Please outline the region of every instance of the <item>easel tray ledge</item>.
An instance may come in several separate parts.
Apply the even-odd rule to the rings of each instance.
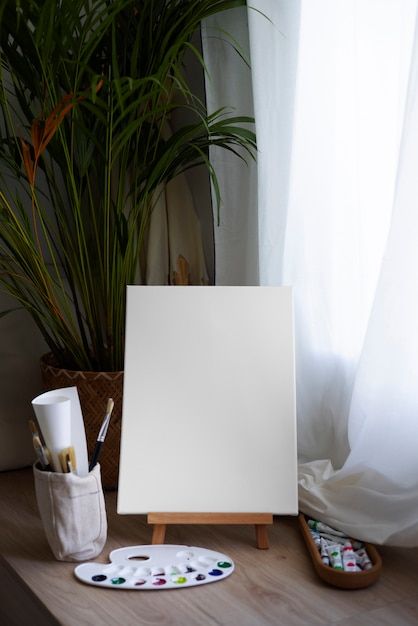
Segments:
[[[147,522],[153,526],[152,544],[160,544],[164,543],[167,524],[209,524],[232,525],[246,525],[250,524],[255,526],[256,538],[256,544],[258,549],[268,549],[269,546],[268,541],[267,526],[273,524],[273,514],[267,513],[219,513],[197,512],[193,513],[181,512],[150,512],[147,516]]]

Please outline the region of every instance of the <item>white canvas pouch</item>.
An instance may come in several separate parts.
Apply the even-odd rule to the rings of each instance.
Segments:
[[[85,477],[81,477],[73,473],[65,473],[42,471],[36,463],[33,467],[36,497],[40,514],[47,539],[55,558],[62,561],[84,561],[96,557],[103,549],[107,536],[107,520],[99,464]]]

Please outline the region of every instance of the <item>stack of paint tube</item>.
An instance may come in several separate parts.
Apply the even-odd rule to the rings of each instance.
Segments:
[[[338,570],[342,570],[346,572],[357,572],[370,569],[372,568],[372,564],[363,543],[349,538],[342,532],[334,529],[323,523],[309,518],[307,521],[311,535],[320,553],[322,562],[326,565]]]

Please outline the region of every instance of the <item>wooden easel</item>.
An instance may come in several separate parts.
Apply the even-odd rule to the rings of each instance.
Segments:
[[[272,524],[273,520],[272,514],[257,513],[250,513],[246,514],[236,513],[149,513],[147,517],[147,522],[153,526],[152,544],[162,544],[165,540],[166,528],[167,524],[207,524],[242,525],[254,524],[256,535],[256,544],[258,549],[268,549],[268,542],[267,525]],[[177,285],[190,285],[190,271],[188,261],[180,254],[177,260],[177,271],[173,271],[172,284]]]
[[[264,513],[148,513],[147,522],[153,526],[152,544],[160,544],[164,543],[167,524],[205,524],[242,525],[254,524],[256,535],[256,545],[258,549],[269,549],[268,541],[267,526],[273,524],[273,515]]]

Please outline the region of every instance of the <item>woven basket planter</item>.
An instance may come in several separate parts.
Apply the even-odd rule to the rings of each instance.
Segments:
[[[89,460],[92,456],[96,439],[102,423],[106,408],[108,398],[114,398],[114,407],[105,442],[100,453],[100,462],[103,487],[108,490],[117,489],[118,481],[123,385],[123,371],[109,372],[74,371],[56,367],[52,354],[48,353],[41,358],[41,374],[45,390],[76,386],[78,391],[85,427]]]

